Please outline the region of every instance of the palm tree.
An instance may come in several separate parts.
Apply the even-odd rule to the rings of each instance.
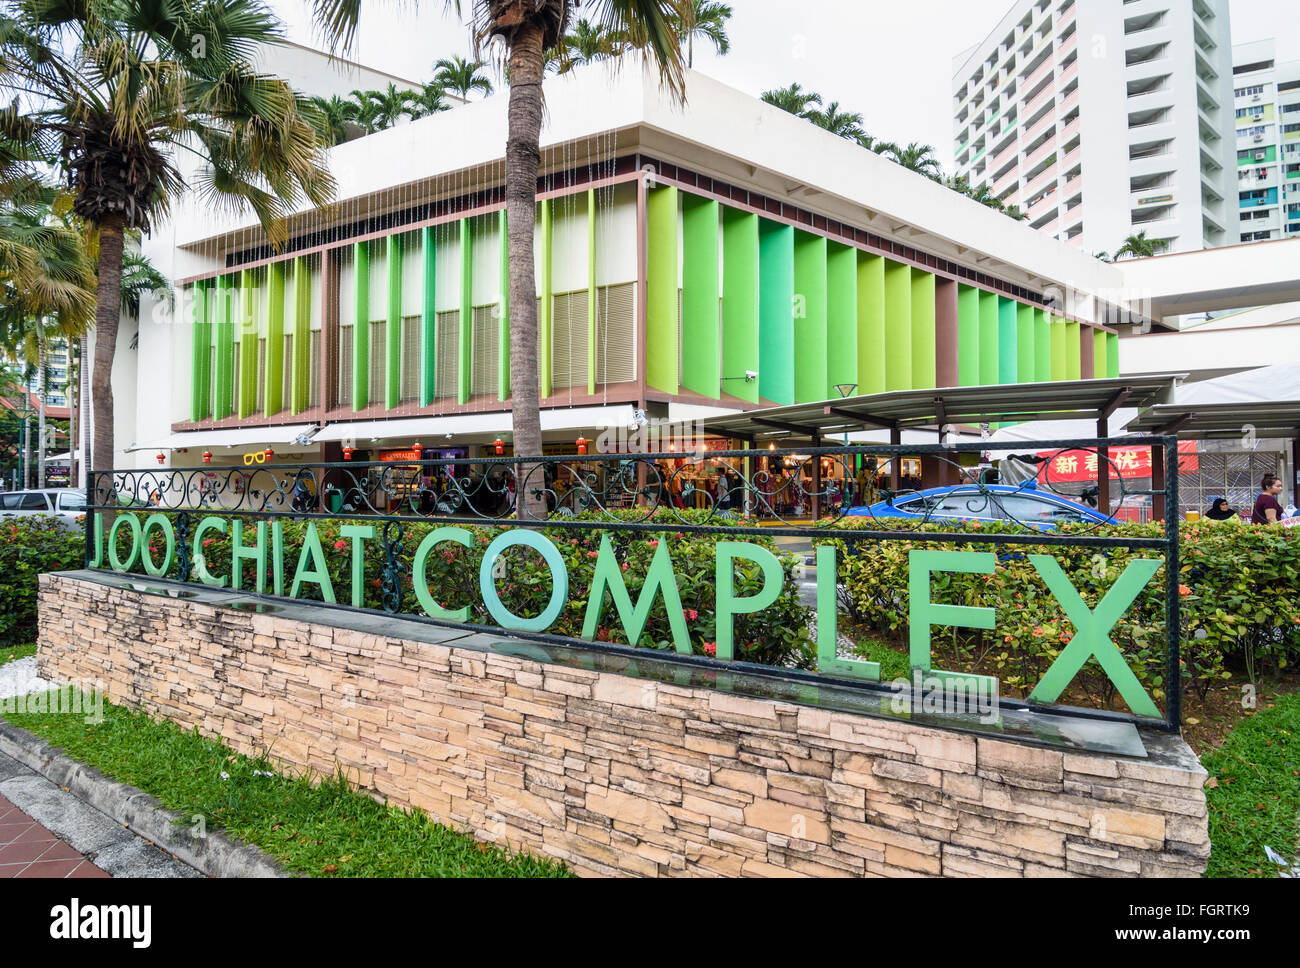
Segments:
[[[1004,214],[1016,221],[1026,221],[1029,217],[1028,213],[1024,211],[1017,205],[1013,205],[1004,206],[1003,210]]]
[[[510,89],[506,149],[506,197],[510,323],[510,392],[515,454],[527,457],[542,455],[537,375],[537,328],[534,241],[543,80],[547,51],[555,48],[565,34],[572,6],[569,0],[477,0],[471,9],[474,34],[480,40],[499,38],[504,42]],[[630,46],[647,51],[671,89],[683,98],[683,68],[679,39],[672,22],[681,0],[605,0],[590,7],[592,22],[619,36],[626,36]],[[317,0],[317,13],[328,35],[348,46],[354,35],[362,5],[358,0]],[[521,486],[520,513],[530,517],[545,517],[545,502],[527,486]],[[459,0],[446,0],[448,8],[461,12]]]
[[[621,52],[615,39],[607,29],[583,18],[576,21],[562,40],[563,54],[558,61],[558,73],[564,73],[576,66],[601,60]]]
[[[182,149],[195,152],[205,161],[192,184],[199,199],[215,205],[252,208],[276,246],[285,239],[282,218],[305,198],[317,206],[330,202],[335,184],[323,167],[324,147],[306,118],[312,109],[283,80],[254,72],[247,57],[260,46],[281,41],[280,24],[258,0],[174,0],[162,6],[150,0],[84,0],[64,5],[45,0],[10,0],[0,24],[0,82],[25,100],[38,137],[56,149],[73,198],[72,211],[98,233],[96,340],[92,393],[95,418],[93,465],[109,469],[114,459],[111,373],[122,302],[121,283],[125,232],[132,227],[147,231],[184,185],[171,156]]]
[[[493,93],[493,85],[489,78],[482,72],[483,62],[478,60],[470,61],[459,56],[448,59],[439,59],[434,66],[434,82],[446,91],[467,99],[474,90],[481,91],[485,96]],[[341,2],[341,0],[323,0],[328,3]]]
[[[1133,235],[1128,236],[1114,254],[1113,259],[1118,260],[1127,256],[1135,258],[1148,257],[1157,254],[1163,246],[1162,242],[1147,238],[1145,230]]]
[[[314,110],[307,118],[324,144],[328,146],[333,146],[347,141],[349,136],[349,126],[357,123],[358,107],[357,103],[333,94],[330,98],[312,97],[309,102]]]
[[[861,114],[856,112],[840,112],[838,101],[832,101],[822,110],[810,110],[804,116],[814,124],[839,136],[854,140],[863,133],[861,125],[863,119]]]
[[[423,117],[449,110],[452,106],[446,102],[444,88],[434,83],[424,83],[419,93],[414,93],[410,104],[418,113],[415,117]]]
[[[806,117],[812,106],[822,104],[822,96],[812,91],[805,91],[797,81],[785,88],[774,89],[763,92],[761,96],[762,100],[792,114],[802,117]]]
[[[883,153],[902,166],[912,171],[934,180],[941,180],[941,166],[932,146],[913,142],[904,147],[892,144],[883,149]]]
[[[727,21],[734,15],[731,5],[705,0],[682,0],[675,24],[680,39],[685,41],[687,46],[687,68],[693,67],[693,43],[696,36],[711,42],[719,55],[727,55],[731,46],[726,30]]]
[[[380,109],[376,96],[378,92],[358,90],[352,90],[351,95],[351,102],[354,106],[354,120],[368,135],[386,127],[382,122]]]
[[[866,149],[877,153],[881,152],[886,143],[878,141],[875,137],[865,132],[858,132],[853,138],[860,146]]]
[[[400,89],[390,82],[385,90],[367,92],[376,106],[376,121],[382,128],[389,128],[399,124],[403,115],[412,120],[418,114],[419,108],[414,106],[418,95],[407,89]]]

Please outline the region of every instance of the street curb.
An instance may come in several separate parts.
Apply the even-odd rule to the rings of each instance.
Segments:
[[[157,846],[204,874],[221,878],[285,878],[295,876],[284,871],[278,862],[255,846],[240,843],[217,831],[209,831],[202,839],[190,835],[190,819],[179,812],[167,809],[155,798],[132,786],[112,780],[93,767],[73,760],[38,736],[0,720],[0,750]]]

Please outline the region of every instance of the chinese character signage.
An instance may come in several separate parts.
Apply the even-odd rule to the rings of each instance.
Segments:
[[[1086,482],[1097,480],[1099,459],[1097,452],[1084,450],[1040,451],[1037,456],[1045,459],[1039,468],[1038,479],[1047,483]],[[1149,478],[1151,474],[1151,448],[1146,446],[1112,448],[1109,452],[1109,461],[1113,469],[1111,476],[1126,478]],[[1180,474],[1194,473],[1200,470],[1195,441],[1179,441],[1178,446]]]

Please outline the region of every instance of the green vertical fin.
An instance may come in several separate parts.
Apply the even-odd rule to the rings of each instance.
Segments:
[[[760,264],[759,273],[760,326],[759,343],[759,396],[778,405],[789,405],[794,403],[794,231],[792,227],[760,218],[759,231]]]
[[[857,257],[858,341],[858,381],[860,395],[884,392],[886,384],[885,339],[885,261],[882,256],[858,252]]]
[[[722,210],[723,232],[722,349],[722,374],[729,378],[723,388],[731,395],[756,404],[759,399],[759,382],[745,379],[746,372],[760,373],[760,344],[759,216],[724,206]]]
[[[859,383],[857,264],[857,250],[839,243],[831,242],[827,246],[826,278],[827,282],[826,360],[827,398],[838,396],[834,386],[847,384],[856,387]]]
[[[502,208],[499,213],[499,266],[500,294],[498,328],[498,397],[501,402],[510,398],[510,291],[508,222],[506,210]]]
[[[473,327],[473,232],[469,218],[461,218],[459,224],[461,267],[461,287],[458,365],[458,402],[464,404],[469,401],[471,384]]]
[[[678,264],[678,193],[676,187],[664,186],[649,190],[647,204],[647,295],[646,380],[649,386],[671,394],[679,393]]]
[[[999,323],[998,297],[995,293],[979,290],[979,345],[979,377],[980,385],[995,385],[999,382],[1000,362]]]
[[[827,241],[825,237],[796,230],[794,242],[794,276],[795,280],[794,333],[795,402],[807,402],[825,399],[827,394],[826,326],[827,322]]]
[[[266,331],[264,415],[269,417],[279,413],[283,407],[283,393],[284,321],[286,275],[286,262],[280,261],[269,264],[267,282],[268,304]]]
[[[353,411],[362,411],[368,406],[370,395],[368,382],[369,372],[369,350],[370,310],[369,287],[369,242],[354,243],[354,304],[355,308],[353,330]]]
[[[972,386],[980,384],[980,293],[976,288],[959,283],[958,298],[958,337],[959,341],[958,358],[958,381],[960,386]]]
[[[911,266],[886,259],[884,272],[885,282],[885,340],[886,386],[887,391],[912,389],[912,365]]]
[[[539,395],[543,399],[552,393],[552,349],[551,344],[553,305],[552,262],[553,214],[553,200],[547,199],[540,202],[541,259],[540,296],[538,314],[538,347],[539,369],[538,377]]]
[[[433,227],[425,226],[421,234],[421,245],[423,272],[421,330],[421,406],[431,405],[437,397],[437,323],[436,300],[436,234]]]
[[[293,308],[292,412],[296,414],[304,411],[308,408],[310,396],[310,330],[311,310],[310,273],[307,257],[296,257],[293,261]]]
[[[717,201],[683,193],[682,198],[682,277],[681,314],[682,366],[681,381],[684,387],[714,399],[720,396],[721,367],[720,352],[719,229],[719,205]]]

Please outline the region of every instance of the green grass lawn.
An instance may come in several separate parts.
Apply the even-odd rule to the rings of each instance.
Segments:
[[[146,715],[105,703],[103,723],[88,724],[78,715],[7,715],[11,723],[41,736],[74,759],[94,766],[110,777],[140,788],[189,818],[199,814],[209,830],[219,828],[236,839],[256,845],[279,860],[287,870],[309,876],[364,877],[571,877],[561,863],[506,851],[430,820],[426,814],[385,806],[354,790],[342,778],[324,778],[313,784],[307,777],[278,775],[281,769],[264,760],[237,755],[220,743],[184,731],[168,721],[155,722]]]
[[[1275,704],[1236,724],[1220,747],[1201,757],[1211,779],[1206,785],[1212,853],[1206,872],[1207,877],[1275,877],[1280,869],[1266,858],[1265,845],[1287,859],[1294,859],[1300,847],[1300,692],[1276,698]]]
[[[35,643],[29,643],[20,645],[6,646],[0,646],[0,666],[25,657],[36,655],[36,647]]]

